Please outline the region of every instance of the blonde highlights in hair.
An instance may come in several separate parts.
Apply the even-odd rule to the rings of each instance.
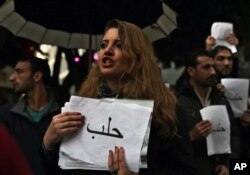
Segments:
[[[176,99],[174,95],[165,85],[162,79],[160,70],[153,52],[153,49],[151,44],[147,37],[140,28],[133,24],[123,21],[117,20],[113,20],[108,23],[105,29],[104,34],[111,28],[117,28],[119,32],[119,36],[122,43],[122,49],[125,59],[128,59],[129,65],[128,69],[123,74],[120,79],[120,91],[124,98],[137,99],[154,99],[154,105],[153,116],[152,121],[158,126],[159,130],[159,135],[165,137],[171,137],[177,134],[177,129],[175,116]],[[101,76],[98,66],[95,66],[90,72],[87,79],[83,84],[78,94],[78,95],[88,97],[95,98],[97,97]]]

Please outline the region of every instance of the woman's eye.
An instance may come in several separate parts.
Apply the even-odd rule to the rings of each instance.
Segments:
[[[117,48],[122,48],[122,46],[121,42],[117,42],[116,45]]]
[[[122,46],[121,42],[113,42],[115,43],[111,43],[113,47],[115,47],[121,49],[122,47]],[[104,49],[108,47],[109,43],[107,42],[101,42],[100,47],[102,49]]]
[[[100,48],[104,49],[105,48],[108,46],[108,43],[103,42],[100,44]]]

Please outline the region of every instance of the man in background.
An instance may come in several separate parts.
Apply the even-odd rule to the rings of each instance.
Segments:
[[[192,143],[196,166],[198,175],[209,175],[213,174],[220,175],[229,175],[228,163],[230,155],[228,154],[216,154],[212,156],[208,156],[207,151],[206,137],[212,132],[212,123],[208,120],[203,120],[200,113],[201,109],[207,106],[214,105],[224,105],[226,106],[231,124],[231,141],[232,155],[235,154],[237,155],[238,145],[234,145],[233,143],[237,143],[238,135],[238,131],[232,120],[234,116],[231,108],[229,103],[223,93],[214,86],[216,73],[214,67],[214,62],[209,53],[205,50],[201,49],[202,50],[196,50],[190,53],[187,58],[186,62],[186,66],[184,74],[180,77],[176,91],[177,101],[177,109],[176,113],[185,125],[184,127],[188,132],[189,137]]]
[[[225,46],[217,46],[211,50],[211,56],[213,57],[214,63],[214,67],[217,74],[218,83],[217,86],[220,90],[224,91],[224,86],[220,83],[222,78],[236,78],[232,72],[233,72],[233,68],[235,63],[233,57],[234,59],[234,56],[230,49]],[[249,138],[250,134],[250,111],[248,108],[246,111],[245,109],[243,116],[239,118],[235,118],[235,121],[238,126],[240,130],[241,146],[240,151],[241,149],[240,157],[245,157],[249,158],[250,156],[250,143]]]
[[[43,158],[44,151],[42,148],[42,140],[45,132],[52,119],[53,115],[58,114],[60,110],[59,106],[55,99],[53,94],[48,88],[50,80],[50,70],[47,61],[33,56],[23,56],[18,60],[13,73],[10,77],[10,80],[14,87],[16,93],[20,94],[20,99],[15,103],[4,105],[0,107],[0,122],[4,124],[7,128],[20,147],[27,161],[35,175],[52,175],[60,174],[60,170],[57,165],[57,162],[50,160],[50,162]]]
[[[211,53],[211,57],[213,58],[214,62],[214,67],[216,72],[219,79],[219,80],[222,78],[232,78],[233,76],[231,75],[233,68],[234,61],[233,63],[234,56],[232,52],[228,47],[224,46],[216,46],[216,47],[212,49],[210,53]]]

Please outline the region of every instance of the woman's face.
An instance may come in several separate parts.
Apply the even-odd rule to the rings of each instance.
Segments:
[[[117,28],[111,28],[105,33],[100,46],[99,57],[98,61],[99,63],[99,69],[102,75],[107,79],[120,79],[121,75],[125,72],[128,67],[128,59],[124,57],[124,54],[122,50],[122,44],[120,40],[119,33]]]

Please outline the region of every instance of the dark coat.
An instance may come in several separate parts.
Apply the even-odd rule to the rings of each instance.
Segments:
[[[206,138],[199,139],[192,142],[193,149],[196,164],[201,163],[202,160],[204,160],[204,164],[207,164],[208,169],[202,168],[206,171],[210,171],[209,170],[213,172],[216,165],[220,164],[224,164],[228,166],[230,156],[234,157],[238,157],[239,151],[239,131],[233,119],[234,117],[231,107],[228,101],[222,92],[216,88],[212,88],[212,90],[209,97],[211,101],[210,105],[225,105],[227,109],[231,126],[231,149],[232,153],[231,155],[227,154],[221,155],[207,156],[207,149]],[[199,122],[203,120],[201,116],[200,111],[203,107],[199,99],[194,90],[189,84],[187,80],[185,80],[180,88],[176,91],[177,101],[177,112],[176,110],[177,115],[183,123],[186,130],[189,131]]]
[[[47,175],[51,174],[55,175],[59,169],[56,162],[51,166],[43,157],[41,153],[41,149],[43,137],[54,115],[60,112],[60,109],[56,102],[52,97],[50,101],[48,113],[44,116],[42,118],[39,122],[35,122],[31,120],[30,116],[24,111],[26,103],[24,97],[15,104],[8,104],[0,107],[0,121],[5,125],[20,147],[24,155],[31,167],[35,175],[45,175],[45,171]]]

